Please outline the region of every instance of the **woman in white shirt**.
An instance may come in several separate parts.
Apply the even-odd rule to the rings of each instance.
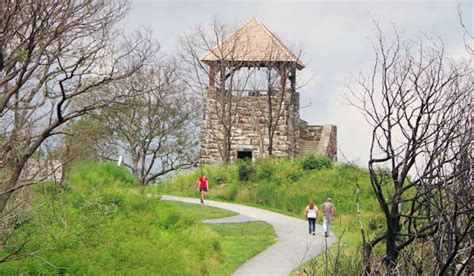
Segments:
[[[310,201],[305,211],[307,220],[308,220],[309,226],[309,234],[315,235],[315,222],[317,218],[318,213],[318,209],[314,203],[313,201]]]

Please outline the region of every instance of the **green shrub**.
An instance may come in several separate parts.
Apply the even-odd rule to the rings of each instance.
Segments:
[[[128,186],[132,186],[136,184],[136,180],[132,174],[127,168],[118,166],[112,162],[99,163],[90,161],[88,162],[80,162],[74,165],[74,169],[68,176],[69,181],[75,184],[75,186],[83,188],[100,187],[110,187],[111,185]]]
[[[327,157],[318,155],[310,154],[308,155],[307,155],[302,158],[301,165],[303,170],[317,170],[326,169],[332,168],[332,160]]]
[[[384,225],[384,218],[382,215],[378,214],[372,214],[368,219],[368,224],[367,222],[368,228],[369,230],[374,231],[379,230],[377,229],[382,229]]]
[[[233,170],[231,166],[225,164],[221,166],[213,169],[212,170],[208,167],[207,166],[203,167],[199,170],[197,171],[202,171],[202,170],[206,171],[207,175],[209,178],[209,182],[213,185],[219,185],[227,183],[232,179]]]
[[[256,165],[257,165],[257,178],[260,180],[272,180],[276,172],[276,161],[270,158],[264,158],[266,159],[259,160]]]
[[[237,159],[236,164],[238,168],[238,176],[240,181],[248,181],[254,178],[256,171],[254,165],[251,160],[238,160]]]
[[[297,182],[303,175],[303,171],[297,162],[294,162],[280,161],[278,165],[278,171],[280,175],[280,179],[281,178],[286,182]]]

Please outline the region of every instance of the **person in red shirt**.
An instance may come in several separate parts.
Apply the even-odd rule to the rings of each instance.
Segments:
[[[208,178],[206,175],[206,173],[203,173],[199,178],[199,186],[200,198],[201,204],[204,204],[204,200],[207,195],[207,193],[209,189]]]

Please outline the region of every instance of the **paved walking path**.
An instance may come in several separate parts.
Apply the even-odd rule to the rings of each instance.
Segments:
[[[325,250],[325,241],[322,226],[316,224],[316,236],[308,235],[308,224],[304,220],[257,208],[236,204],[206,200],[206,205],[228,210],[238,213],[240,215],[224,219],[217,219],[223,222],[233,222],[255,220],[263,221],[272,225],[278,238],[277,242],[242,265],[232,275],[289,275],[291,271],[301,264],[309,260]],[[198,198],[190,198],[171,196],[161,196],[162,200],[178,201],[188,203],[200,204]],[[328,246],[337,241],[332,234],[327,240]]]
[[[254,221],[259,221],[259,220],[254,218],[242,215],[238,215],[234,216],[228,217],[213,219],[203,220],[202,222],[207,224],[211,224],[230,223],[240,223]]]

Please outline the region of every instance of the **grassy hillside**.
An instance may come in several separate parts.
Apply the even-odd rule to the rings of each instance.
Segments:
[[[220,225],[202,225],[200,220],[232,215],[232,213],[215,208],[161,201],[157,199],[146,198],[141,194],[129,172],[110,163],[84,163],[77,166],[69,176],[68,186],[59,188],[52,185],[37,187],[34,208],[16,224],[14,233],[0,250],[0,260],[26,242],[22,252],[35,254],[25,258],[0,264],[0,275],[69,273],[73,274],[104,274],[145,275],[149,274],[172,275],[228,275],[239,265],[252,256],[263,250],[275,241],[273,230],[270,225],[259,222],[253,222],[246,224]]]
[[[313,200],[320,207],[327,197],[331,197],[336,207],[336,213],[332,228],[337,235],[342,235],[341,241],[343,262],[342,266],[350,266],[359,252],[361,241],[356,209],[357,187],[356,182],[360,187],[360,202],[363,220],[367,231],[373,234],[382,230],[382,216],[374,196],[370,183],[368,171],[343,164],[332,164],[322,157],[307,156],[293,161],[282,159],[265,159],[254,162],[240,162],[230,165],[209,166],[190,173],[182,173],[171,179],[166,180],[153,187],[148,191],[163,194],[170,194],[197,197],[196,179],[202,172],[206,172],[209,178],[210,186],[209,198],[218,200],[235,202],[269,209],[304,219],[304,210],[309,200]],[[313,263],[313,267],[319,267],[322,261],[321,257]],[[303,235],[307,229],[301,229]],[[335,254],[336,249],[332,249],[332,253]],[[317,223],[322,223],[320,217]]]

